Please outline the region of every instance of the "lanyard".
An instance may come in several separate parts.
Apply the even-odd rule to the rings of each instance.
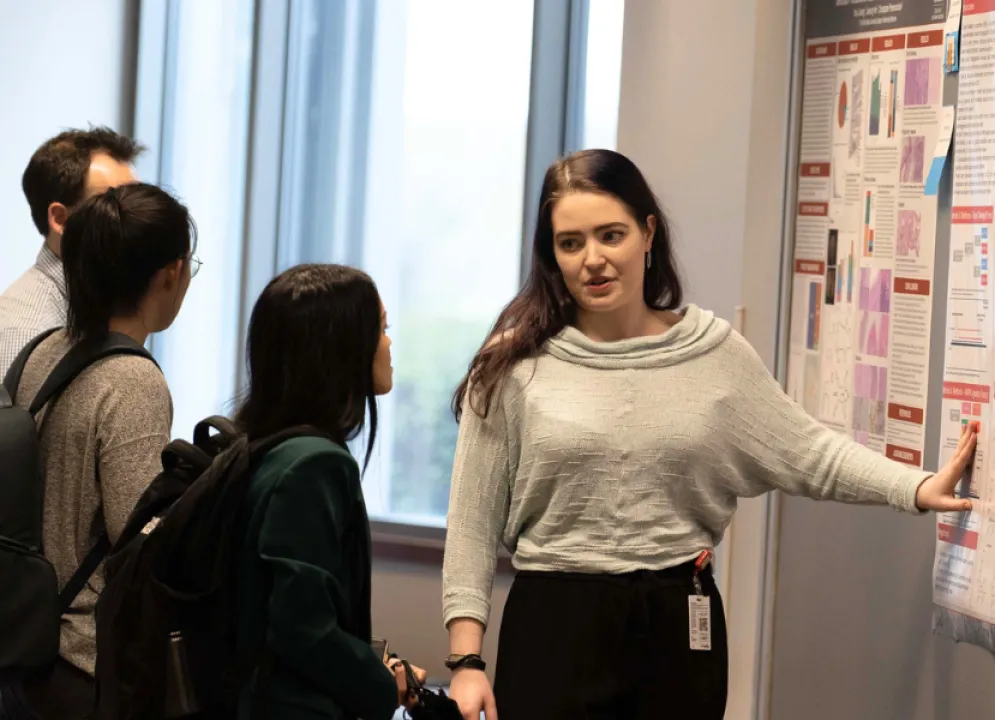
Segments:
[[[693,575],[693,582],[696,594],[701,597],[703,593],[699,575],[712,561],[713,554],[709,549],[701,552],[695,562],[695,567]]]

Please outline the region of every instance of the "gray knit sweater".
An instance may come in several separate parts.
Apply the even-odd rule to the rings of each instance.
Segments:
[[[53,563],[61,587],[66,584],[96,539],[106,528],[112,541],[117,540],[136,501],[161,469],[161,451],[169,439],[172,420],[172,404],[166,380],[152,361],[137,356],[117,356],[102,360],[87,369],[72,383],[55,405],[38,417],[43,427],[41,441],[45,474],[43,533],[44,555]],[[94,575],[62,619],[60,655],[85,672],[93,674],[96,654],[94,608],[104,584],[102,567]],[[45,379],[71,346],[64,332],[56,332],[36,349],[26,365],[15,400],[20,407],[29,405]]]
[[[690,305],[681,321],[664,335],[596,343],[571,326],[549,341],[537,359],[522,362],[510,373],[485,420],[466,408],[461,422],[453,472],[444,569],[444,621],[468,617],[487,624],[497,548],[501,543],[512,553],[515,567],[522,570],[622,573],[642,569],[662,569],[688,561],[720,541],[741,497],[752,497],[776,488],[791,494],[852,503],[886,504],[914,514],[916,489],[927,474],[893,462],[820,425],[786,396],[747,342],[711,313]]]

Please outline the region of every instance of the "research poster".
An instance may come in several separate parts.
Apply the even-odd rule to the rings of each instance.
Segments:
[[[937,198],[924,190],[941,127],[946,7],[944,0],[896,3],[839,1],[808,3],[795,232],[787,391],[817,419],[870,448],[908,466],[922,467],[925,443],[937,441],[925,437],[932,317]]]
[[[991,459],[993,432],[991,406],[995,367],[995,315],[992,311],[992,259],[993,219],[995,212],[995,0],[963,0],[960,36],[959,84],[954,141],[949,277],[946,318],[940,461],[945,462],[953,452],[964,423],[979,421],[981,429],[974,467],[962,486],[962,494],[972,497],[974,512],[941,515],[937,521],[937,550],[934,568],[934,624],[936,631],[995,651],[995,465]]]

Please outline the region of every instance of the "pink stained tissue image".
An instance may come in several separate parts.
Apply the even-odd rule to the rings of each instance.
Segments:
[[[920,235],[921,215],[917,211],[902,208],[898,213],[898,233],[896,250],[899,257],[920,257]]]
[[[907,184],[918,184],[923,183],[925,158],[925,136],[910,136],[903,138],[902,143],[900,165],[900,182]]]
[[[911,58],[906,61],[906,72],[904,94],[904,103],[905,107],[935,104],[939,99],[939,89],[942,81],[938,76],[934,77],[939,68],[939,60],[935,58]]]

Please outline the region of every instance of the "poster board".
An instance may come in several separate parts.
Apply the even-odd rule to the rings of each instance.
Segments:
[[[930,382],[937,215],[937,198],[924,194],[929,162],[940,131],[943,97],[944,1],[889,3],[842,1],[808,3],[797,206],[795,227],[792,300],[787,392],[824,424],[901,463],[922,468],[928,442],[926,429]]]
[[[992,313],[985,234],[991,235],[995,188],[995,0],[954,0],[964,24],[952,35],[945,0],[907,0],[901,3],[837,0],[807,4],[787,379],[787,392],[823,423],[895,461],[930,470],[948,458],[962,423],[970,418],[983,422],[978,458],[970,483],[978,513],[937,517],[937,551],[934,569],[934,630],[995,651],[995,465],[985,466],[991,435],[989,415],[995,368],[995,317]],[[967,106],[957,109],[954,139],[954,168],[945,160],[960,82]]]

